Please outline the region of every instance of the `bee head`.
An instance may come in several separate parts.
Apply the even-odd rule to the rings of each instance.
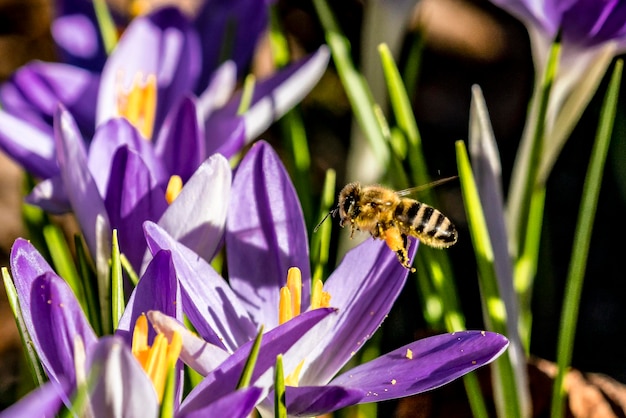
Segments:
[[[361,188],[359,183],[350,183],[344,187],[340,193],[338,201],[338,208],[342,227],[345,222],[349,222],[359,216],[360,208],[358,203],[361,192]]]

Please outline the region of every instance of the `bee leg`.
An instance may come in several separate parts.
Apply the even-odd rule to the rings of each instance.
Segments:
[[[384,237],[385,241],[390,249],[395,252],[402,266],[408,269],[412,272],[416,270],[409,264],[408,250],[408,246],[409,242],[406,234],[401,233],[399,229],[394,227],[390,227],[384,231]]]

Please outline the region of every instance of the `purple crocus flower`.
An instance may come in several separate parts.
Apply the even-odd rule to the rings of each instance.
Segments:
[[[140,271],[146,247],[141,226],[146,219],[158,222],[170,233],[208,259],[214,255],[224,229],[226,205],[231,181],[231,170],[225,158],[217,154],[203,162],[188,179],[179,196],[168,206],[165,195],[168,178],[168,172],[153,148],[125,118],[114,118],[99,126],[87,152],[81,135],[69,111],[59,109],[55,119],[55,147],[60,174],[39,184],[27,200],[52,212],[74,211],[92,256],[97,259],[100,250],[110,248],[109,244],[99,243],[99,239],[111,237],[113,227],[118,230],[121,249],[128,257],[135,269]]]
[[[406,280],[408,272],[383,242],[368,240],[350,251],[324,284],[323,290],[331,296],[330,305],[339,311],[313,345],[298,344],[284,357],[292,362],[301,362],[294,377],[299,387],[288,387],[287,401],[290,414],[314,415],[354,404],[405,396],[437,387],[492,360],[502,353],[509,343],[502,335],[475,331],[445,335],[412,343],[343,375],[333,378],[371,336],[386,317]],[[270,146],[262,141],[254,145],[242,161],[235,174],[227,223],[226,244],[229,278],[228,283],[215,272],[209,264],[169,236],[155,224],[147,222],[145,228],[150,252],[170,250],[181,285],[183,310],[204,341],[223,350],[222,354],[232,352],[252,338],[254,330],[261,324],[270,328],[278,326],[280,294],[290,267],[298,266],[305,284],[301,290],[302,311],[309,309],[311,295],[307,283],[310,279],[306,231],[299,203],[286,171]],[[215,354],[205,355],[200,342],[195,342],[186,361],[201,372],[212,370]],[[407,367],[413,355],[423,356],[424,362],[417,367]],[[272,408],[271,401],[267,400],[259,408],[265,414]],[[410,257],[414,256],[417,246],[415,240],[410,247]],[[199,275],[204,281],[195,280]]]
[[[545,142],[540,164],[539,181],[545,181],[563,146],[597,88],[608,67],[616,55],[626,52],[626,3],[619,1],[574,0],[569,1],[551,0],[536,1],[526,0],[490,0],[495,4],[512,14],[525,24],[530,38],[536,74],[535,97],[541,91],[540,86],[547,62],[551,46],[558,38],[561,47],[556,76],[551,89],[545,123]],[[536,114],[539,104],[534,102],[527,120],[527,130],[523,139],[522,149],[528,152],[532,138],[532,129],[536,124]],[[522,164],[517,164],[513,178],[514,184],[511,189],[518,189],[525,175],[520,171]],[[520,206],[517,196],[513,196],[511,207]]]
[[[158,411],[158,404],[152,384],[130,352],[132,326],[142,313],[165,316],[181,323],[182,317],[179,286],[170,253],[162,250],[155,255],[131,296],[114,337],[97,338],[70,288],[52,269],[32,245],[27,240],[17,239],[11,251],[11,269],[27,333],[51,382],[12,410],[17,414],[35,407],[58,408],[61,401],[67,402],[80,378],[80,363],[77,359],[77,352],[84,351],[87,363],[86,371],[95,367],[103,372],[97,376],[90,398],[96,416],[107,416],[107,410],[125,411],[121,416],[151,416]],[[252,341],[245,344],[231,356],[225,356],[213,372],[207,375],[208,381],[192,391],[194,398],[192,405],[185,404],[185,415],[209,411],[224,411],[241,401],[248,409],[244,416],[256,405],[262,393],[267,393],[271,382],[266,376],[270,363],[268,359],[275,359],[277,354],[288,351],[293,344],[304,341],[310,344],[315,340],[307,336],[318,323],[334,313],[334,309],[319,309],[265,334],[258,357],[263,360],[255,369],[255,376],[252,382],[258,387],[236,392],[237,381],[249,353]],[[182,381],[182,368],[179,367],[179,386]],[[43,405],[31,405],[41,400]],[[7,410],[7,416],[14,416],[11,412]],[[180,405],[180,393],[176,405]]]
[[[86,140],[90,141],[96,127],[121,114],[132,122],[146,139],[151,139],[166,168],[186,180],[200,162],[216,152],[232,156],[302,98],[313,86],[325,70],[329,56],[325,46],[310,56],[257,83],[251,104],[245,114],[237,114],[241,96],[234,94],[239,67],[249,53],[233,50],[238,61],[226,61],[218,67],[216,62],[206,63],[202,43],[217,41],[201,36],[198,28],[203,27],[199,21],[192,22],[176,8],[166,7],[134,19],[128,27],[99,74],[67,64],[34,62],[21,68],[0,89],[0,147],[39,178],[49,178],[58,173],[54,156],[53,125],[54,115],[60,103],[71,112]],[[251,18],[247,10],[225,7],[232,22],[243,24]],[[257,42],[247,37],[239,40],[234,46],[249,50],[249,43]],[[263,13],[256,13],[259,19],[264,20]],[[259,31],[248,26],[252,34]]]

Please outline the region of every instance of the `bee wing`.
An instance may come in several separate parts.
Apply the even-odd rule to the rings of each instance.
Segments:
[[[457,176],[452,176],[433,181],[423,185],[405,189],[404,190],[396,191],[397,196],[405,196],[413,194],[448,182],[459,177]]]

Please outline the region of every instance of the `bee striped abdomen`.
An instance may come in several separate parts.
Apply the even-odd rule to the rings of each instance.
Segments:
[[[404,219],[409,228],[408,233],[417,237],[425,244],[437,248],[446,248],[457,242],[457,234],[456,229],[450,220],[438,210],[430,206],[414,200],[409,199],[405,199],[404,204],[398,206],[404,206],[400,218]]]

